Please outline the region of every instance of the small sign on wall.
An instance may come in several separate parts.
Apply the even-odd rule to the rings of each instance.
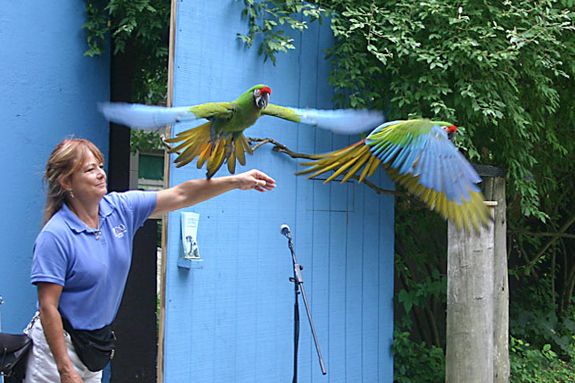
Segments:
[[[202,262],[197,239],[197,234],[200,216],[198,213],[192,212],[181,212],[181,237],[182,251],[178,260],[178,266],[185,268],[202,268],[201,264]]]

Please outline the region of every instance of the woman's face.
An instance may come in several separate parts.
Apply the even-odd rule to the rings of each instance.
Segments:
[[[97,200],[98,202],[107,193],[106,174],[103,168],[103,164],[96,158],[92,152],[88,150],[83,163],[81,167],[70,176],[69,185],[69,189],[71,189],[75,198],[81,201]]]

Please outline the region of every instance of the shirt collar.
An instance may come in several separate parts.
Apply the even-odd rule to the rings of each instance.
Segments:
[[[79,233],[86,231],[91,232],[97,231],[99,229],[94,229],[87,226],[69,207],[66,203],[63,203],[60,212],[63,218],[66,223],[74,232]],[[105,197],[100,201],[99,205],[100,227],[102,227],[105,219],[113,212],[113,208],[110,204]]]

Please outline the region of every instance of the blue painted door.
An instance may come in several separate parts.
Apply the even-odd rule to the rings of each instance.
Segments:
[[[298,162],[265,146],[248,158],[248,164],[238,171],[257,168],[277,179],[277,189],[267,193],[234,191],[185,210],[200,213],[198,243],[203,260],[201,268],[186,269],[176,266],[182,250],[180,235],[180,211],[169,214],[166,289],[164,382],[286,382],[291,380],[293,364],[293,286],[288,279],[292,274],[292,264],[286,240],[280,233],[280,225],[286,223],[292,228],[299,262],[304,266],[303,278],[328,372],[326,377],[321,375],[308,323],[302,303],[299,361],[299,382],[392,382],[391,350],[393,319],[393,197],[376,195],[370,188],[353,183],[325,185],[319,180],[311,180],[293,175],[299,169]],[[241,1],[177,1],[176,47],[174,77],[174,105],[187,105],[205,102],[232,100],[256,83],[267,83],[272,89],[271,102],[288,106],[330,108],[332,91],[327,82],[329,67],[323,53],[333,40],[328,27],[314,27],[302,36],[295,36],[298,50],[280,57],[276,66],[263,62],[254,49],[246,50],[235,38],[235,33],[247,29],[240,17]],[[272,137],[295,151],[309,153],[326,151],[349,144],[358,138],[337,135],[269,117],[264,117],[245,134],[254,137]],[[182,168],[170,167],[170,185],[204,176],[204,170],[197,170],[193,164]],[[386,188],[394,187],[382,172],[375,175],[373,181]],[[178,132],[195,124],[178,124],[174,130]],[[226,175],[225,165],[218,175]]]

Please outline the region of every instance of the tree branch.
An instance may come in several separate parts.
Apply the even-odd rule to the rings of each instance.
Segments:
[[[553,244],[561,238],[573,223],[575,223],[575,214],[564,224],[556,234],[537,254],[537,255],[526,265],[530,267],[534,265],[544,254]]]
[[[302,153],[294,152],[284,145],[275,140],[271,138],[259,138],[247,137],[248,141],[251,143],[256,142],[257,144],[252,147],[252,150],[256,150],[267,143],[271,143],[275,146],[271,149],[274,151],[284,153],[288,155],[293,158],[300,158],[313,160],[317,158],[313,155]]]
[[[575,234],[564,233],[556,232],[533,232],[521,230],[513,230],[514,233],[519,234],[537,237],[549,237],[558,238],[575,239]]]

